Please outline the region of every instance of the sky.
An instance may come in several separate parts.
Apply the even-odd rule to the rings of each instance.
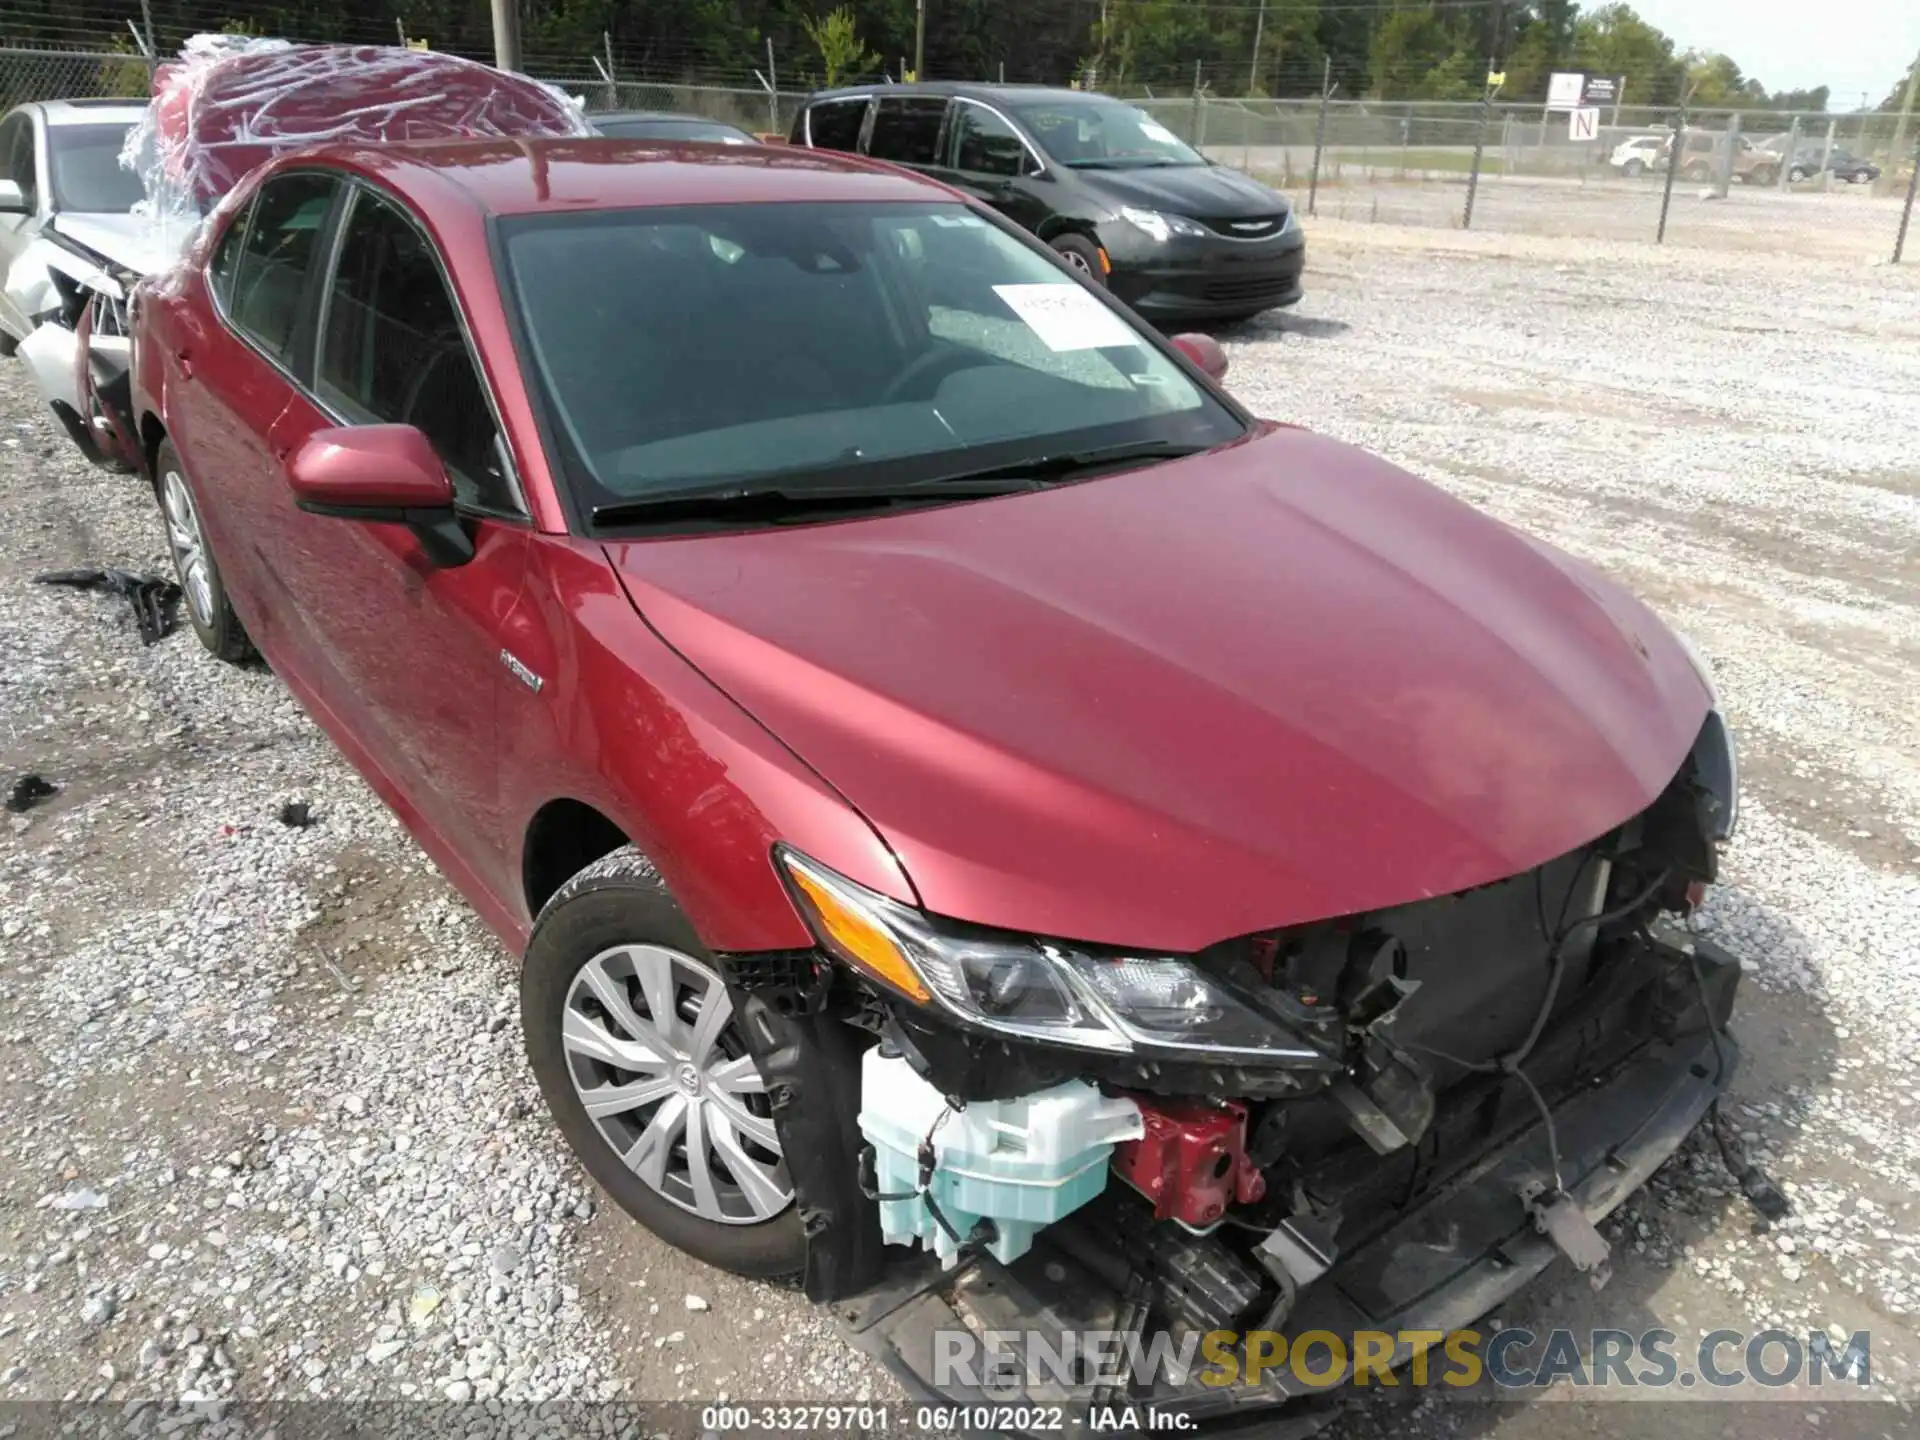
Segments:
[[[1673,37],[1678,48],[1725,52],[1733,58],[1746,76],[1759,79],[1770,91],[1831,86],[1830,110],[1858,109],[1864,91],[1868,106],[1878,106],[1920,51],[1920,0],[1704,0],[1628,0],[1641,16]]]

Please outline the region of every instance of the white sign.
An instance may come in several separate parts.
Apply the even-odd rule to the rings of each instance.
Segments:
[[[1079,285],[1071,282],[997,285],[993,289],[1046,346],[1058,352],[1141,344],[1139,338],[1117,314]]]
[[[1599,109],[1590,107],[1576,109],[1569,112],[1569,137],[1571,141],[1591,141],[1597,138],[1599,119]]]
[[[1584,72],[1553,72],[1550,76],[1547,103],[1548,110],[1572,110],[1580,107],[1583,98],[1585,79]]]

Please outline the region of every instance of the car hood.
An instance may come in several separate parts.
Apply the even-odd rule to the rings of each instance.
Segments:
[[[1303,431],[1274,427],[1211,454],[1059,488],[891,516],[789,529],[609,544],[608,555],[648,623],[861,810],[895,851],[926,909],[988,925],[1089,941],[1186,952],[1237,934],[1454,892],[1522,871],[1598,837],[1651,803],[1678,769],[1709,709],[1708,694],[1681,646],[1643,606],[1591,571],[1377,458]]]
[[[1269,216],[1287,211],[1290,203],[1279,193],[1225,166],[1157,166],[1125,170],[1081,169],[1071,172],[1093,193],[1117,206],[1129,205],[1184,215],[1215,218]]]
[[[165,229],[147,217],[124,213],[62,212],[51,221],[52,230],[110,261],[142,276],[156,274],[168,268],[178,260],[181,247],[170,243]]]

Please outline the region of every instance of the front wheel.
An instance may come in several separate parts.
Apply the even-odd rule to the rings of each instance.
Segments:
[[[1873,177],[1862,170],[1851,177],[1851,183],[1858,184],[1871,184]]]
[[[711,1265],[754,1277],[796,1274],[805,1264],[805,1241],[766,1084],[741,1035],[733,991],[650,865],[628,846],[577,873],[541,910],[525,955],[521,984],[522,1015],[529,1061],[558,1126],[585,1167],[622,1208],[661,1238]]]
[[[1643,162],[1637,159],[1629,159],[1622,167],[1622,174],[1628,178],[1636,178],[1642,174],[1645,168]]]
[[[1682,169],[1682,178],[1691,182],[1698,182],[1707,180],[1710,175],[1710,168],[1704,164],[1696,163]]]
[[[1805,167],[1795,166],[1788,171],[1789,182],[1801,182],[1808,178],[1810,172]]]
[[[1105,285],[1106,276],[1097,245],[1079,234],[1069,233],[1057,236],[1050,242],[1051,246],[1071,268],[1098,284]]]

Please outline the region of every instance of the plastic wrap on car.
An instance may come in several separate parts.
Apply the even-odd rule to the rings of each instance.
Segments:
[[[146,193],[141,210],[160,231],[167,254],[180,253],[206,213],[252,169],[287,150],[323,143],[372,143],[469,138],[590,136],[581,104],[553,87],[469,60],[434,52],[378,46],[298,45],[283,40],[227,35],[199,35],[185,42],[178,60],[158,67],[146,116],[131,129],[121,159],[140,176]]]

